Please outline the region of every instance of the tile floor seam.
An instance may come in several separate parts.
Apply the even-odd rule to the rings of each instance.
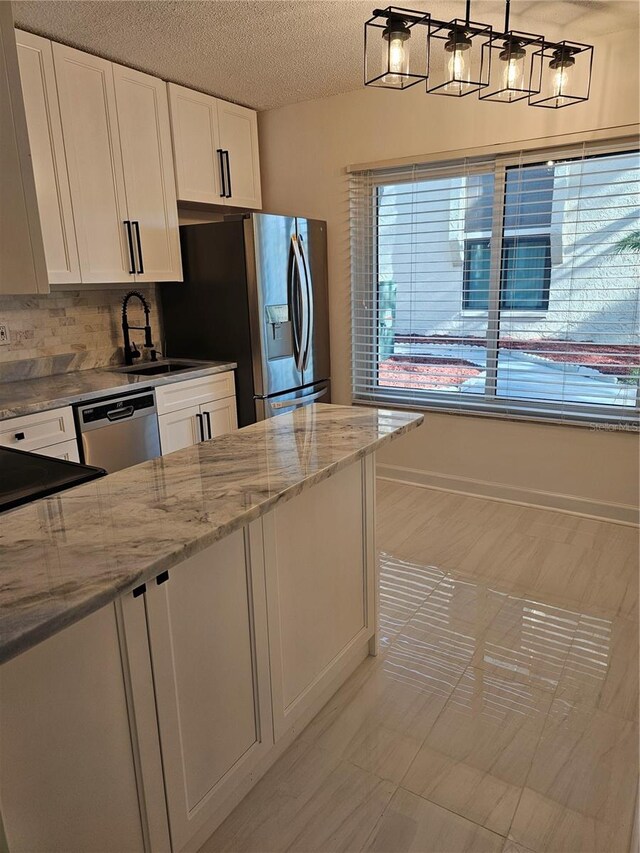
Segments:
[[[487,827],[465,814],[462,814],[449,807],[430,799],[430,798],[409,789],[400,784],[397,790],[402,790],[407,793],[420,799],[459,818],[478,827],[484,831],[496,836],[504,840],[509,840],[508,836]]]

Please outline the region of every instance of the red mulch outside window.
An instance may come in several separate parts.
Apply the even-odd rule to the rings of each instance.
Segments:
[[[482,369],[472,362],[463,359],[443,358],[427,356],[408,356],[394,355],[380,362],[378,380],[381,387],[418,388],[425,390],[435,390],[454,386],[458,386],[467,380],[482,373]]]
[[[593,368],[603,374],[623,376],[628,375],[640,366],[640,346],[634,345],[599,344],[595,343],[540,339],[530,340],[518,340],[506,338],[500,338],[500,348],[527,352],[553,362],[568,363]],[[418,335],[396,335],[395,343],[416,344],[438,344],[472,346],[486,346],[486,339],[477,337],[461,337],[441,335],[426,336]]]

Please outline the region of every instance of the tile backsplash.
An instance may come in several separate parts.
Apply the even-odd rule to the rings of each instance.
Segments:
[[[8,325],[10,342],[0,346],[0,379],[20,378],[17,363],[34,360],[35,367],[28,371],[31,376],[123,363],[121,317],[122,300],[126,292],[123,288],[103,290],[67,291],[38,296],[0,296],[0,322]],[[154,343],[162,350],[162,330],[155,285],[137,287],[151,304],[151,321]],[[129,323],[143,326],[144,316],[138,300],[129,302]],[[144,332],[131,332],[131,339],[142,344]]]

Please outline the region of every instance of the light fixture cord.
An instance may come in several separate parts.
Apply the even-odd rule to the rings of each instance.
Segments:
[[[504,30],[507,34],[509,30],[510,8],[510,0],[506,0],[505,9],[505,19]]]
[[[469,27],[470,19],[471,0],[466,0],[466,23]]]

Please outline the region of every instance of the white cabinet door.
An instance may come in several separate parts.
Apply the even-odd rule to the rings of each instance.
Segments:
[[[77,440],[74,439],[57,444],[39,448],[33,452],[41,455],[66,461],[76,462],[80,462],[78,446]]]
[[[110,604],[1,666],[0,671],[0,796],[8,850],[35,853],[62,851],[71,853],[127,851],[133,853],[146,850],[139,802],[115,608]]]
[[[16,38],[21,80],[38,204],[49,283],[79,283],[81,279],[67,168],[64,149],[51,42],[33,34],[16,30]]]
[[[169,82],[168,88],[178,200],[217,204],[225,204],[225,199],[221,187],[221,164],[217,117],[217,100],[213,97]]]
[[[42,448],[75,439],[76,434],[72,408],[68,406],[57,409],[50,410],[9,419],[0,422],[0,445],[28,451],[38,452]]]
[[[166,84],[160,79],[114,63],[113,68],[120,139],[125,179],[128,213],[134,232],[137,281],[173,281],[182,279],[177,207]]]
[[[255,111],[217,99],[212,96],[169,83],[168,88],[178,196],[178,200],[257,209],[262,207],[258,142],[257,115]]]
[[[261,528],[259,522],[229,536],[170,571],[168,580],[160,585],[150,582],[146,589],[147,618],[172,846],[174,853],[182,850],[200,831],[211,832],[230,808],[224,804],[272,745]]]
[[[192,406],[184,409],[159,416],[158,420],[162,455],[166,454],[194,445],[203,440],[202,423],[200,410],[199,406]]]
[[[21,88],[12,14],[10,3],[0,3],[0,294],[45,293],[49,291],[44,249],[37,205],[36,193]]]
[[[375,479],[373,463],[370,456],[361,463],[356,463],[307,490],[291,501],[278,506],[263,518],[274,731],[276,741],[290,730],[315,704],[350,652],[373,636],[375,629],[375,559],[373,494]]]
[[[203,404],[200,407],[200,412],[203,417],[207,438],[214,438],[225,434],[237,429],[237,415],[236,396],[219,400],[213,400]]]
[[[118,129],[112,64],[106,60],[54,42],[52,46],[77,239],[82,281],[89,283],[134,282],[125,223],[128,219],[123,168]]]
[[[262,205],[258,143],[257,116],[255,111],[238,105],[218,100],[217,106],[220,146],[225,153],[227,169],[226,189],[228,194],[226,204],[238,207],[256,209],[261,209]]]

